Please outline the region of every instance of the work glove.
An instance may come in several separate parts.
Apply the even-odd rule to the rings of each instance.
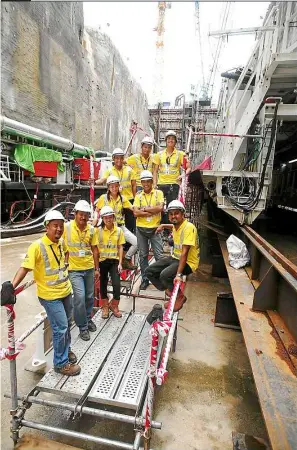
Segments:
[[[150,325],[156,321],[162,321],[163,317],[163,310],[161,305],[159,304],[155,304],[153,307],[153,308],[149,314],[148,315],[146,320]]]
[[[11,282],[10,281],[6,281],[2,283],[1,294],[1,306],[3,306],[7,304],[15,304],[16,302],[16,297],[14,293],[14,288]]]

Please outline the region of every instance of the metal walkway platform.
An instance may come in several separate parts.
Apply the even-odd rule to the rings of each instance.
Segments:
[[[92,319],[97,326],[97,332],[90,333],[91,341],[83,341],[78,337],[72,346],[72,349],[78,358],[78,362],[81,367],[81,373],[74,377],[68,377],[58,374],[52,369],[44,376],[36,387],[39,391],[43,391],[79,399],[89,391],[87,400],[99,403],[118,406],[136,410],[141,402],[145,389],[147,380],[146,371],[147,371],[150,348],[149,326],[146,320],[146,314],[132,313],[123,313],[123,317],[119,319],[112,316],[107,320],[102,319],[100,310]]]

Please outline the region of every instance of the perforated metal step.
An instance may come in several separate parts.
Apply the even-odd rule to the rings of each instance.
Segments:
[[[78,362],[82,369],[80,375],[73,377],[69,377],[63,376],[57,373],[52,369],[44,376],[36,387],[41,391],[57,393],[61,393],[75,397],[80,397],[89,385],[96,372],[104,362],[108,354],[111,350],[116,340],[120,334],[130,314],[124,313],[122,318],[116,318],[112,316],[107,320],[102,319],[100,310],[92,319],[97,326],[97,332],[90,333],[91,341],[83,341],[79,336],[71,348],[78,358]]]
[[[137,343],[141,344],[143,340],[147,338],[148,334],[148,330],[147,326],[143,331],[146,316],[142,314],[134,314],[127,323],[121,335],[109,356],[103,369],[99,375],[88,397],[88,400],[112,404],[118,404],[116,397],[120,385],[125,374],[129,374],[130,361],[135,355],[134,351],[136,346],[136,352],[139,357],[139,352],[137,352]],[[121,405],[130,407],[132,402],[127,396],[127,401],[121,402]],[[135,378],[134,383],[139,383],[141,380]],[[146,361],[142,362],[144,370],[146,365]]]

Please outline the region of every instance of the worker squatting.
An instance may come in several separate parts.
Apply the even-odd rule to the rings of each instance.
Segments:
[[[54,354],[53,361],[55,371],[64,375],[70,376],[79,374],[81,369],[77,362],[77,357],[71,350],[70,325],[73,317],[80,332],[80,338],[86,341],[90,339],[90,332],[96,332],[96,326],[92,319],[92,312],[94,301],[94,283],[100,281],[100,291],[102,306],[102,318],[107,319],[110,311],[117,318],[122,317],[119,309],[120,295],[120,273],[123,268],[132,270],[137,268],[132,263],[133,256],[139,250],[140,264],[142,280],[140,289],[146,289],[150,282],[170,298],[175,281],[182,281],[183,275],[188,275],[197,269],[199,261],[199,254],[197,228],[185,218],[185,209],[182,203],[177,200],[180,180],[180,170],[186,155],[175,148],[177,135],[171,130],[166,136],[166,149],[152,156],[153,139],[149,137],[144,138],[141,145],[141,153],[133,155],[124,162],[124,153],[120,148],[113,151],[113,167],[105,172],[101,180],[96,180],[96,184],[107,183],[107,193],[98,198],[92,225],[90,221],[91,207],[87,201],[79,199],[74,208],[75,218],[66,224],[62,213],[55,210],[50,211],[45,217],[45,235],[30,245],[24,260],[12,281],[3,283],[1,295],[2,304],[15,303],[14,290],[31,270],[36,281],[38,300],[45,309],[52,329]],[[165,231],[173,233],[173,250],[171,256],[163,257],[163,243],[161,234]],[[180,310],[187,299],[180,290],[175,303],[174,311]],[[113,298],[109,302],[107,290],[109,276],[113,290]],[[149,246],[153,251],[155,263],[148,265]],[[124,257],[123,246],[126,242],[130,243],[130,247]],[[186,173],[190,171],[190,164],[186,160]]]

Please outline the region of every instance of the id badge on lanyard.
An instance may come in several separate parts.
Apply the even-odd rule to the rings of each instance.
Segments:
[[[168,176],[169,173],[169,166],[170,165],[166,164],[166,167],[165,171]]]
[[[59,280],[62,280],[64,278],[64,274],[63,270],[59,270]]]
[[[152,220],[152,216],[148,217],[146,217],[146,221],[149,222],[153,221]]]
[[[79,252],[79,257],[84,257],[86,252],[84,251],[86,250],[80,249]]]

